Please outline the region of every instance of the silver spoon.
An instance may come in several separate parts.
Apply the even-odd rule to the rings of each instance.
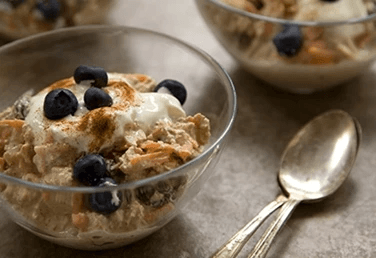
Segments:
[[[237,233],[214,254],[211,258],[227,258],[236,257],[242,248],[266,218],[283,204],[283,207],[275,220],[269,227],[256,245],[248,258],[258,258],[265,257],[274,238],[285,223],[293,211],[300,202],[309,202],[318,201],[327,196],[335,192],[347,177],[355,161],[358,150],[361,137],[361,129],[359,123],[346,112],[339,110],[332,110],[321,115],[313,119],[300,130],[289,143],[282,156],[278,180],[282,190],[288,195],[288,199],[283,195],[278,196],[276,200],[267,205],[253,220],[246,225]]]

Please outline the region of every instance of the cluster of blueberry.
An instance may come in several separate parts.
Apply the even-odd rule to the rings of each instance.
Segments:
[[[112,98],[99,87],[106,87],[108,80],[107,72],[102,68],[86,66],[79,66],[74,73],[74,79],[77,84],[84,80],[94,80],[91,87],[84,93],[84,101],[87,109],[92,110],[98,108],[112,105]],[[44,102],[44,113],[47,118],[53,120],[60,119],[70,114],[73,115],[76,111],[78,107],[78,102],[76,97],[70,90],[59,88],[53,90],[46,95]]]
[[[36,4],[36,9],[40,11],[45,19],[51,21],[55,20],[59,15],[60,14],[61,6],[60,2],[57,0],[39,0]],[[25,2],[25,0],[7,0],[14,8],[18,7],[21,4]]]
[[[105,106],[112,106],[112,98],[100,88],[106,86],[108,82],[108,77],[106,71],[102,68],[86,66],[79,66],[74,73],[74,79],[76,83],[86,80],[93,80],[92,85],[85,93],[84,100],[86,107],[90,110]],[[73,177],[85,186],[96,186],[100,187],[107,186],[113,186],[117,184],[112,178],[107,175],[107,169],[105,161],[102,156],[95,154],[88,154],[75,163]],[[51,91],[46,96],[44,102],[44,113],[46,117],[53,120],[62,118],[70,114],[74,114],[77,110],[78,104],[77,97],[69,90],[60,88]],[[120,207],[122,200],[122,193],[117,191],[116,193],[112,192],[100,192],[89,195],[89,200],[90,208],[98,213],[107,214],[114,212]]]
[[[74,79],[77,84],[86,80],[92,80],[91,87],[85,92],[84,97],[85,106],[89,110],[91,110],[102,107],[111,106],[113,103],[112,97],[100,88],[107,86],[108,80],[107,72],[103,68],[97,67],[85,66],[81,65],[74,71]],[[59,88],[53,90],[46,95],[44,102],[44,113],[47,118],[53,120],[60,119],[70,114],[73,115],[76,111],[78,107],[78,102],[76,97],[70,90]],[[158,92],[162,88],[167,88],[173,96],[177,98],[183,106],[187,96],[187,92],[183,84],[175,80],[167,79],[158,84],[153,91]]]
[[[117,186],[116,182],[108,175],[106,163],[103,157],[97,154],[88,154],[77,161],[74,167],[73,172],[73,178],[81,183],[86,186],[95,186],[99,187],[112,186]],[[122,193],[119,191],[115,191],[111,192],[107,191],[105,192],[101,192],[90,194],[88,197],[88,202],[91,209],[99,213],[104,214],[109,214],[117,210],[121,206],[122,200]]]
[[[112,186],[116,186],[117,184],[108,173],[106,163],[103,157],[97,154],[88,154],[78,160],[74,166],[73,173],[73,178],[85,186],[94,186],[99,187]],[[176,199],[179,188],[185,185],[186,181],[185,177],[176,177],[164,181],[160,181],[155,185],[148,185],[136,188],[135,190],[135,198],[141,203],[147,206],[158,208]],[[111,192],[105,191],[88,195],[87,202],[90,209],[101,214],[107,215],[116,211],[121,205],[123,201],[123,196],[122,192],[116,191]],[[132,194],[129,190],[124,192],[126,203],[130,203],[132,198]]]

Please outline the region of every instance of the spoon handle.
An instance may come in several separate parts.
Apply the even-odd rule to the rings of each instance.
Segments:
[[[296,207],[302,200],[289,199],[283,206],[279,213],[277,217],[262,236],[261,238],[253,249],[251,253],[249,254],[248,258],[262,258],[266,257],[266,255],[275,237],[286,222]]]
[[[210,257],[213,258],[231,258],[236,257],[241,250],[245,244],[259,227],[265,219],[283,204],[288,200],[284,195],[280,195],[273,201],[266,206],[257,216],[234,235],[221,247]]]

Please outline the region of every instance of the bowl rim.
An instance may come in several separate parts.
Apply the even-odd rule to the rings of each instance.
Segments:
[[[0,52],[6,51],[7,49],[36,40],[48,37],[52,37],[58,34],[67,34],[79,31],[87,32],[94,31],[100,32],[102,31],[109,32],[113,31],[120,32],[124,32],[129,31],[145,33],[167,39],[172,41],[183,47],[187,48],[194,52],[204,59],[217,73],[226,86],[231,98],[229,109],[231,109],[230,116],[224,130],[220,133],[219,137],[202,152],[197,157],[178,167],[158,175],[139,180],[120,184],[116,186],[97,187],[93,186],[65,186],[51,185],[40,183],[35,183],[0,173],[0,181],[35,189],[57,192],[73,192],[88,193],[101,192],[111,190],[115,190],[132,189],[161,180],[166,179],[184,174],[184,170],[188,167],[211,155],[219,149],[219,145],[223,142],[233,126],[237,111],[237,100],[235,87],[228,73],[217,61],[204,51],[197,47],[180,39],[174,37],[164,33],[143,28],[118,25],[86,25],[75,27],[63,28],[34,35],[14,41],[0,47]]]
[[[239,15],[253,19],[284,25],[294,25],[312,27],[330,27],[335,26],[348,25],[360,23],[364,23],[364,22],[376,20],[376,13],[365,16],[345,20],[331,21],[313,21],[291,20],[262,15],[249,12],[237,8],[224,3],[219,0],[195,0],[197,3],[203,1],[211,3],[222,9],[239,14]]]

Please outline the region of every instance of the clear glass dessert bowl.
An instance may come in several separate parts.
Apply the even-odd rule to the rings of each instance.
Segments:
[[[299,1],[266,1],[256,0],[252,1],[242,0],[235,1],[227,0],[196,0],[196,4],[204,20],[215,36],[228,52],[248,71],[257,77],[272,85],[294,93],[309,93],[326,89],[346,82],[358,76],[372,64],[376,55],[376,36],[374,2],[360,6],[360,0],[351,8],[352,2],[347,0],[331,1],[300,1],[304,3],[316,4],[324,6],[316,12],[299,13],[299,6],[295,5]],[[266,12],[275,13],[281,17],[296,15],[296,19],[279,18],[267,16]],[[366,15],[358,17],[354,15],[357,11]],[[339,5],[346,8],[346,10],[338,9]],[[320,21],[314,19],[320,16]]]
[[[44,32],[60,28],[67,27],[94,24],[98,24],[104,21],[118,0],[29,0],[2,0],[0,3],[0,35],[4,38],[10,40],[18,39],[38,33]]]
[[[116,185],[108,184],[102,187],[77,185],[63,186],[55,183],[60,181],[59,165],[52,171],[45,171],[29,176],[16,176],[34,164],[21,164],[16,155],[13,161],[21,166],[14,171],[15,176],[0,171],[0,206],[15,223],[46,240],[69,247],[88,250],[100,250],[124,246],[140,239],[156,231],[172,220],[187,203],[203,188],[205,182],[213,172],[224,146],[236,114],[236,94],[230,78],[217,62],[201,50],[169,36],[141,29],[118,26],[91,25],[53,31],[12,42],[0,48],[0,85],[2,92],[1,110],[13,105],[22,93],[32,89],[38,91],[59,80],[70,77],[79,65],[88,64],[113,72],[148,75],[158,81],[168,78],[176,80],[185,85],[187,96],[183,108],[188,115],[200,113],[206,116],[210,121],[210,137],[202,152],[196,157],[175,168],[162,173],[137,180],[129,180]],[[111,196],[111,202],[121,197],[120,207],[114,213],[100,214],[87,208],[90,196]],[[10,139],[9,128],[15,131],[20,130],[19,123],[15,120],[4,125],[4,121],[0,122],[1,146]],[[57,164],[63,157],[57,152],[46,153],[45,158]],[[19,153],[32,156],[39,151],[23,145]],[[2,157],[2,170],[13,164],[4,165]],[[70,174],[60,180],[71,180]],[[2,153],[7,152],[11,150],[3,148]],[[56,182],[50,185],[45,182]]]

